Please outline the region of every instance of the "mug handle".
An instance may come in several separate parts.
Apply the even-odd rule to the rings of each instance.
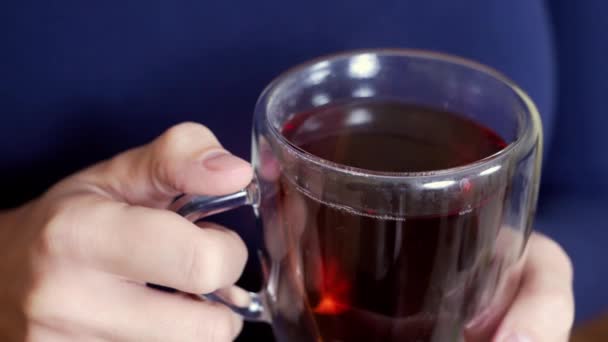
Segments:
[[[168,209],[173,211],[193,222],[195,222],[205,217],[246,205],[251,205],[256,210],[260,199],[259,190],[256,180],[240,191],[231,194],[220,196],[213,196],[191,195],[186,194],[176,197],[170,205]],[[222,295],[220,290],[209,294],[194,294],[205,300],[223,304],[242,317],[245,321],[262,322],[270,322],[270,316],[268,312],[264,294],[262,290],[260,293],[248,292],[250,303],[246,306],[240,306],[236,304],[230,299]]]

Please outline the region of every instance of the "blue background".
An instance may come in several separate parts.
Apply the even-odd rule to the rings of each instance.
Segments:
[[[469,0],[320,1],[290,2],[274,0],[264,1],[139,0],[127,1],[14,1],[0,3],[0,176],[0,207],[12,207],[39,194],[50,184],[84,166],[131,147],[145,143],[174,123],[186,120],[200,121],[211,128],[230,151],[248,158],[252,108],[259,93],[271,79],[286,68],[319,55],[353,48],[400,47],[431,49],[468,57],[499,69],[520,84],[538,104],[544,120],[547,146],[539,215],[536,226],[562,243],[574,261],[576,276],[577,319],[585,319],[608,308],[607,274],[608,252],[605,248],[608,235],[608,225],[603,215],[608,209],[608,154],[605,149],[608,120],[604,105],[608,90],[608,21],[604,19],[608,4],[600,0],[570,1],[511,0],[507,1]],[[242,208],[235,213],[218,217],[220,222],[238,228],[253,249],[261,242],[250,211]],[[259,286],[256,265],[251,263],[240,283],[246,286]],[[265,327],[247,328],[243,340],[268,331]]]

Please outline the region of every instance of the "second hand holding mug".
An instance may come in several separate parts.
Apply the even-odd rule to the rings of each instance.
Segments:
[[[240,307],[219,293],[202,295],[204,299],[222,302],[247,319],[270,322],[278,341],[463,341],[466,325],[491,311],[505,310],[513,290],[507,281],[521,256],[530,233],[537,200],[542,149],[542,132],[539,116],[532,102],[518,87],[492,69],[455,57],[413,50],[368,50],[323,57],[292,69],[272,82],[263,92],[255,108],[252,154],[256,180],[240,193],[215,197],[183,195],[170,208],[193,221],[212,214],[244,205],[252,205],[264,229],[265,250],[260,253],[265,285],[261,293],[252,295],[248,306]]]

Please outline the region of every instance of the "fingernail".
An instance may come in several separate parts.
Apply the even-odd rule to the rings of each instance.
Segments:
[[[501,342],[532,342],[532,340],[528,337],[524,335],[517,333],[514,333],[507,335],[506,338],[498,340]]]
[[[232,170],[247,164],[245,161],[227,152],[228,151],[219,150],[208,153],[203,160],[203,166],[208,170],[216,172]]]

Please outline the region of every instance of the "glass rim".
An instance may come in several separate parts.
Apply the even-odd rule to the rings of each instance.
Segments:
[[[459,174],[466,174],[482,169],[494,167],[496,162],[504,159],[521,149],[524,142],[534,137],[535,127],[542,127],[540,123],[540,115],[533,101],[514,81],[495,69],[478,62],[466,58],[445,53],[427,50],[400,48],[383,48],[379,49],[365,49],[351,50],[320,56],[290,68],[280,74],[263,90],[256,105],[256,114],[262,106],[264,123],[277,141],[289,151],[299,158],[323,168],[353,176],[395,179],[412,179],[444,177]],[[411,58],[432,60],[465,67],[487,75],[508,88],[522,104],[525,110],[522,129],[518,129],[516,138],[505,147],[493,154],[470,163],[454,167],[434,170],[413,172],[393,172],[365,169],[334,162],[317,156],[302,149],[291,142],[271,123],[268,117],[269,112],[268,105],[280,85],[293,76],[321,62],[352,58],[352,57],[369,54],[379,57],[394,57]]]

